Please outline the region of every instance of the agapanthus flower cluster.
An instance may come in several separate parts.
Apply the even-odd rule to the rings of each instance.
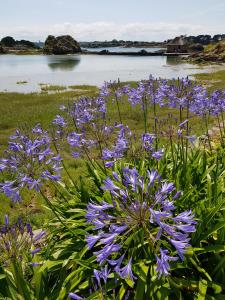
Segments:
[[[87,211],[86,216],[87,222],[93,226],[91,234],[87,235],[86,239],[88,247],[92,250],[102,270],[107,266],[111,271],[121,278],[128,278],[133,281],[135,280],[132,265],[138,262],[138,253],[143,250],[140,247],[137,249],[138,244],[147,247],[143,253],[149,253],[149,257],[145,258],[156,264],[156,270],[159,277],[169,275],[170,271],[170,263],[179,259],[184,260],[185,252],[190,245],[190,233],[194,232],[196,223],[192,211],[186,211],[177,213],[175,203],[182,193],[176,191],[173,183],[161,180],[161,177],[156,170],[147,171],[142,177],[135,168],[124,167],[120,173],[113,172],[113,176],[105,179],[102,188],[105,192],[105,196],[101,202],[90,201],[87,207]],[[134,238],[139,232],[139,239]],[[132,236],[133,242],[130,241]]]
[[[20,217],[15,224],[10,224],[8,215],[5,215],[5,223],[2,225],[0,225],[0,249],[1,255],[0,260],[3,265],[6,266],[15,261],[23,263],[29,263],[35,267],[39,263],[32,261],[35,254],[39,253],[41,250],[41,246],[43,246],[44,240],[43,240],[46,234],[44,231],[33,232],[32,227],[30,223],[25,223],[25,225]]]
[[[67,140],[72,149],[72,156],[75,158],[77,158],[81,156],[82,154],[90,149],[96,144],[94,140],[90,139],[86,139],[85,134],[83,133],[79,133],[73,132],[68,135]]]
[[[163,156],[164,155],[164,151],[161,149],[156,149],[155,145],[155,141],[156,137],[154,134],[146,133],[145,132],[142,136],[142,146],[147,153],[151,155],[150,156],[156,159],[156,160],[160,160]]]
[[[81,128],[85,125],[94,123],[95,121],[105,117],[106,111],[106,105],[105,101],[103,97],[91,98],[87,97],[83,97],[73,103],[73,105],[69,108],[68,112],[69,114],[72,118],[74,122],[76,127]]]
[[[108,167],[112,167],[118,159],[122,158],[127,150],[128,150],[130,142],[130,138],[132,135],[132,133],[128,126],[124,126],[123,124],[115,124],[115,129],[117,129],[118,130],[116,139],[113,146],[111,150],[107,148],[103,149],[102,154],[102,158],[104,162],[105,160],[105,166]]]
[[[8,145],[8,149],[5,151],[4,156],[0,161],[0,167],[2,172],[4,172],[4,181],[0,183],[0,191],[15,202],[21,200],[21,190],[24,188],[33,189],[39,191],[44,181],[48,180],[55,181],[59,181],[61,177],[60,175],[61,171],[61,158],[59,154],[55,153],[52,149],[51,140],[47,132],[42,129],[40,125],[38,125],[33,128],[31,133],[27,134],[17,130],[13,136],[11,136]]]
[[[224,91],[216,91],[211,94],[207,92],[206,88],[199,84],[190,80],[188,77],[176,80],[170,81],[159,79],[157,79],[152,76],[150,76],[149,80],[144,80],[139,82],[136,87],[123,89],[119,88],[119,94],[123,94],[128,96],[128,100],[132,106],[136,106],[138,104],[142,105],[143,110],[145,105],[150,105],[157,104],[161,107],[175,108],[180,109],[180,108],[189,110],[193,113],[201,116],[207,113],[216,114],[221,113],[225,108],[225,95]]]

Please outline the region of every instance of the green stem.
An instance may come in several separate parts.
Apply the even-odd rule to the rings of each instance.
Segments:
[[[211,141],[209,133],[208,122],[208,118],[206,114],[205,115],[205,119],[206,133],[207,138],[208,136],[208,141],[211,154],[212,154],[212,148]]]
[[[158,139],[157,124],[157,119],[156,110],[156,106],[155,99],[153,103],[154,117],[154,131],[156,139],[156,152],[158,149]]]
[[[22,266],[14,259],[12,262],[12,266],[14,277],[16,284],[16,286],[20,295],[21,295],[24,300],[31,300],[31,294],[23,275]]]
[[[42,191],[41,189],[40,192],[40,193],[47,204],[48,206],[56,217],[61,224],[73,235],[74,235],[73,231],[71,231],[71,230],[61,218],[57,212],[56,209],[49,199],[46,197]]]
[[[217,119],[220,133],[221,142],[222,148],[224,146],[223,139],[223,134],[220,122],[219,117],[217,114]]]
[[[117,107],[118,112],[119,116],[120,123],[122,124],[122,121],[120,109],[118,99],[116,93],[115,96]]]

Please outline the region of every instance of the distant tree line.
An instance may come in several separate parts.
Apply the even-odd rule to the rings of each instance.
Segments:
[[[86,48],[90,48],[109,47],[148,47],[161,45],[163,43],[158,42],[154,42],[138,41],[133,41],[127,40],[129,41],[119,40],[114,39],[111,41],[102,41],[84,42],[80,42],[81,47]]]
[[[33,42],[26,40],[16,40],[12,37],[11,36],[7,36],[2,38],[0,44],[4,47],[12,48],[15,47],[32,48],[37,48],[37,46]]]
[[[207,35],[190,36],[183,36],[183,37],[187,42],[189,44],[198,44],[207,45],[212,43],[216,43],[222,40],[225,40],[225,34],[217,34],[213,36],[206,34]],[[172,40],[168,40],[167,43],[171,41]]]

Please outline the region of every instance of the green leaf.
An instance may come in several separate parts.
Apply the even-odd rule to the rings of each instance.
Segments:
[[[199,291],[197,295],[197,300],[205,300],[205,298],[207,290],[208,284],[207,286],[207,281],[203,279],[202,278],[199,282]]]

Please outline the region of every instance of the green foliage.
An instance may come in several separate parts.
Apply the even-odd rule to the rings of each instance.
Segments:
[[[174,182],[177,189],[183,191],[182,197],[175,202],[178,212],[190,209],[194,212],[198,224],[196,232],[192,234],[190,244],[193,246],[188,249],[184,262],[174,261],[171,265],[171,276],[158,278],[155,265],[147,246],[143,242],[141,230],[136,232],[132,232],[124,243],[132,246],[134,261],[133,270],[138,280],[134,283],[128,279],[118,279],[112,273],[102,289],[93,289],[93,283],[94,279],[93,270],[99,268],[96,258],[87,247],[85,237],[92,226],[85,221],[87,203],[91,200],[100,202],[108,195],[101,189],[102,183],[108,173],[98,159],[92,159],[67,163],[64,177],[68,180],[54,186],[51,191],[51,197],[42,192],[43,200],[38,204],[45,203],[45,210],[49,213],[48,221],[42,225],[46,230],[48,234],[46,242],[41,252],[35,256],[35,261],[41,264],[37,266],[25,265],[17,261],[12,261],[11,267],[2,264],[0,270],[0,297],[7,299],[67,300],[69,292],[73,292],[89,300],[106,300],[110,299],[119,300],[127,299],[144,300],[167,300],[193,299],[200,300],[205,299],[219,300],[225,298],[225,187],[224,183],[225,171],[224,166],[225,158],[223,145],[213,142],[211,146],[200,143],[196,146],[186,146],[179,139],[176,143],[166,144],[164,157],[160,161],[133,155],[128,156],[114,165],[114,171],[120,172],[124,166],[135,166],[140,174],[145,174],[147,170],[157,169],[164,179]],[[30,114],[37,120],[46,122],[52,119],[56,113],[55,102],[62,104],[62,97],[72,96],[71,92],[64,92],[59,95],[36,95],[25,97],[23,110],[18,113],[18,120],[25,122]],[[131,107],[128,112],[126,105],[122,105],[120,109],[121,117],[126,119],[131,129],[136,128],[137,137],[143,130],[143,124],[139,121],[142,117],[141,113]],[[119,121],[119,114],[112,108],[113,103],[109,101],[109,118],[115,121]],[[35,101],[43,106],[37,113],[31,105]],[[10,118],[3,115],[2,124],[8,124]],[[147,126],[152,127],[153,112],[150,112],[150,120]],[[9,126],[9,132],[16,126],[15,122]],[[13,104],[17,106],[22,104],[14,99]],[[162,117],[169,112],[161,110]],[[18,206],[11,207],[11,211],[16,210]],[[44,223],[42,218],[37,224]],[[63,156],[67,157],[66,150]],[[166,141],[162,139],[162,145]],[[95,91],[90,90],[87,94]]]

